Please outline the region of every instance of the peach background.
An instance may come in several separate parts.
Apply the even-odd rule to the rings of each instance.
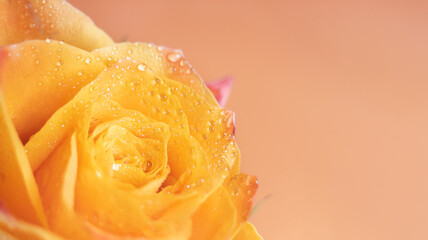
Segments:
[[[261,1],[250,0],[242,1],[193,1],[187,0],[153,1],[74,0],[70,2],[87,14],[102,28],[116,40],[144,41],[183,49],[185,56],[207,81],[231,74],[237,79],[227,107],[237,112],[237,134],[243,157],[242,171],[259,176],[260,187],[256,202],[269,195],[251,219],[266,239],[428,239],[428,1]]]

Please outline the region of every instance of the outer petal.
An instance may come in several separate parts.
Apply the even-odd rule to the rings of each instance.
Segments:
[[[25,40],[50,38],[63,41],[80,48],[90,50],[114,44],[111,38],[98,28],[94,24],[88,17],[63,0],[15,0],[11,1],[5,0],[0,0],[0,45],[7,45],[21,42]]]
[[[234,176],[224,183],[224,185],[230,195],[230,199],[231,198],[236,207],[241,221],[245,221],[248,219],[252,206],[254,197],[258,187],[258,182],[256,176],[250,176],[246,174],[241,173]]]
[[[242,223],[246,223],[251,208],[254,195],[257,189],[257,178],[243,174],[238,174],[224,182],[222,187],[221,187],[210,196],[199,208],[192,218],[193,226],[192,239],[226,239],[235,235]]]
[[[190,87],[201,96],[209,103],[213,105],[218,106],[217,102],[201,78],[184,58],[181,51],[167,48],[165,47],[157,47],[152,44],[138,43],[122,43],[112,46],[95,50],[93,53],[102,58],[106,65],[110,66],[117,63],[121,59],[131,58],[145,64],[146,66],[154,71],[156,75],[162,78],[168,78],[182,83]]]
[[[0,91],[0,176],[0,201],[4,208],[12,214],[17,217],[36,224],[47,226],[46,218],[44,214],[37,186],[31,169],[23,147],[21,143],[10,119],[8,116],[3,102],[1,90]]]
[[[40,129],[49,117],[60,107],[70,100],[81,88],[91,81],[104,69],[104,65],[100,62],[90,53],[72,46],[56,41],[47,41],[33,40],[0,49],[0,61],[4,62],[0,68],[0,86],[3,90],[4,94],[6,107],[22,141],[26,142],[30,136]]]
[[[21,239],[42,240],[63,240],[62,238],[54,234],[47,230],[40,227],[21,220],[16,219],[12,216],[8,215],[2,211],[0,211],[0,235],[2,239],[11,239],[7,237],[11,237],[13,239],[18,239],[23,240]]]
[[[256,229],[251,223],[247,222],[240,228],[240,229],[238,233],[233,239],[234,240],[263,240],[263,239],[258,233]]]
[[[205,239],[210,240],[221,240],[230,238],[234,232],[234,228],[238,227],[237,220],[238,216],[235,208],[229,197],[227,192],[224,188],[220,187],[202,204],[192,218],[193,223],[191,240]]]

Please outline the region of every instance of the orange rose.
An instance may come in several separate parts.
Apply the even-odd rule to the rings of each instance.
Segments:
[[[0,49],[0,207],[0,235],[11,236],[22,239],[262,239],[247,220],[257,186],[256,178],[239,172],[239,151],[235,142],[233,113],[220,107],[204,83],[178,51],[143,43],[115,43],[89,19],[64,1],[54,0],[0,1],[0,45],[7,45]]]

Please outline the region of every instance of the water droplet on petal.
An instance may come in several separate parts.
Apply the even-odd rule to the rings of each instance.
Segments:
[[[120,167],[122,164],[113,164],[112,167],[113,170],[118,171]]]
[[[139,63],[138,68],[140,71],[145,71],[146,67],[145,65],[141,64],[140,65]]]
[[[170,53],[167,57],[169,61],[174,62],[175,62],[179,59],[181,58],[181,54],[179,53]]]
[[[146,166],[144,170],[146,172],[150,170],[152,166],[152,165],[151,161],[147,161],[146,164]]]
[[[88,59],[87,57],[85,61],[88,65],[91,61],[91,58],[88,57]]]

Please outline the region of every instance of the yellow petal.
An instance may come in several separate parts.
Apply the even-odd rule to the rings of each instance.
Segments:
[[[10,213],[19,218],[28,221],[32,223],[41,225],[46,227],[47,224],[40,198],[39,192],[31,169],[23,147],[4,106],[2,93],[0,89],[0,177],[0,202]]]
[[[76,202],[75,209],[86,218],[87,221],[98,228],[116,235],[121,235],[127,237],[146,237],[150,239],[167,239],[166,236],[173,236],[177,239],[185,239],[189,236],[190,228],[189,213],[189,209],[193,208],[198,203],[191,199],[197,199],[199,196],[180,197],[172,195],[157,193],[141,195],[137,195],[131,190],[121,187],[111,178],[102,173],[100,169],[92,155],[94,143],[88,138],[89,122],[92,115],[88,115],[80,121],[78,138],[79,154],[79,168],[76,185]]]
[[[50,230],[64,237],[71,239],[93,239],[81,220],[76,214],[74,210],[75,183],[77,172],[77,154],[76,137],[74,133],[72,136],[65,139],[55,150],[43,164],[39,167],[35,173],[35,177],[40,190],[43,204],[48,218]]]
[[[134,118],[126,117],[128,118],[119,118],[116,120],[104,122],[95,128],[92,137],[96,143],[97,151],[97,157],[102,161],[106,161],[98,156],[99,155],[104,155],[103,152],[108,152],[112,154],[115,162],[110,167],[113,165],[114,170],[112,175],[114,179],[132,184],[137,187],[140,187],[155,179],[160,178],[165,179],[169,172],[167,162],[167,145],[169,138],[169,128],[164,124],[158,122],[140,123],[138,117]],[[99,115],[94,115],[94,118],[101,118],[104,114]]]
[[[24,0],[4,1],[0,1],[0,45],[6,45],[13,44],[33,39],[44,39],[49,38],[63,41],[75,46],[86,50],[90,50],[114,44],[111,38],[98,28],[94,24],[89,18],[64,0]]]
[[[64,240],[64,239],[54,234],[48,230],[42,228],[38,226],[15,218],[7,214],[0,210],[0,235],[3,239],[4,236],[2,234],[3,232],[7,234],[6,236],[11,236],[17,239],[45,240]]]
[[[218,106],[218,104],[214,97],[201,78],[184,58],[181,52],[182,51],[170,49],[165,47],[157,47],[152,44],[138,43],[122,43],[93,51],[94,54],[102,58],[107,66],[112,66],[122,59],[131,58],[136,60],[144,64],[155,72],[156,75],[162,78],[168,78],[182,83],[190,87],[212,105]]]
[[[223,187],[220,187],[216,192],[212,193],[208,199],[202,204],[192,218],[193,222],[193,226],[192,239],[225,239],[235,235],[239,229],[239,226],[246,222],[251,209],[253,198],[258,186],[256,178],[245,174],[238,174],[224,182]]]
[[[258,187],[258,182],[256,177],[241,173],[232,177],[225,182],[224,186],[227,190],[229,194],[231,199],[235,206],[237,210],[241,221],[246,221],[248,218],[251,211],[254,197]]]
[[[236,227],[237,215],[236,210],[231,201],[226,190],[221,187],[212,194],[204,203],[199,206],[199,208],[192,218],[193,225],[192,228],[192,235],[190,239],[195,240],[199,239],[216,240],[228,239],[234,232],[234,228]]]
[[[3,90],[4,94],[6,108],[9,113],[21,139],[26,142],[30,136],[40,129],[49,117],[60,107],[66,103],[84,86],[95,78],[104,68],[104,64],[100,62],[90,53],[72,46],[56,41],[47,42],[45,41],[36,40],[5,47],[0,50],[0,62],[3,62],[0,68],[0,86]]]
[[[234,240],[263,240],[263,239],[258,233],[256,229],[251,223],[247,222],[246,223],[242,225],[238,233],[233,239]]]

